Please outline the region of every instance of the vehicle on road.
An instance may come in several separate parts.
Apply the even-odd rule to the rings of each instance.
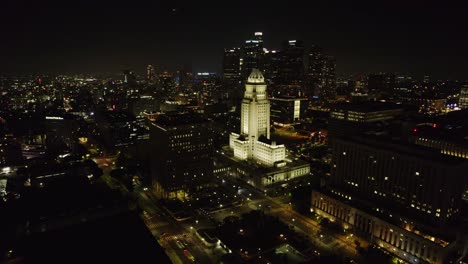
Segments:
[[[184,249],[185,247],[183,243],[179,240],[178,241],[177,239],[176,244],[180,249]]]
[[[189,244],[185,239],[181,239],[180,241],[185,247],[189,246]]]
[[[188,249],[184,249],[184,254],[187,258],[193,262],[195,262],[195,258],[190,252]]]

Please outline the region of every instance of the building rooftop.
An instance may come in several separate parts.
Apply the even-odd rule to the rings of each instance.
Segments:
[[[254,68],[249,76],[247,80],[248,83],[260,84],[264,84],[265,82],[264,77],[260,71],[260,70]]]
[[[299,97],[291,96],[278,96],[280,97],[275,97],[269,98],[270,100],[279,101],[289,101],[304,100],[308,100],[308,98]]]
[[[239,164],[247,170],[253,172],[253,174],[266,175],[275,172],[286,171],[292,168],[302,166],[309,165],[309,163],[305,161],[300,159],[294,160],[290,160],[286,158],[287,161],[285,166],[281,167],[266,167],[252,160],[241,160],[235,157],[234,156],[233,152],[228,146],[224,146],[221,157],[223,157],[231,162],[235,162],[235,163]]]
[[[439,163],[454,165],[461,165],[466,162],[466,159],[446,155],[442,154],[438,150],[431,148],[408,143],[407,142],[394,140],[391,138],[384,136],[364,135],[366,136],[356,136],[339,139],[336,140],[341,140],[347,142],[351,141],[352,142],[383,150],[395,151],[401,154],[406,155],[410,157],[414,157],[426,159],[434,162]]]
[[[420,137],[433,139],[446,141],[458,144],[458,146],[463,147],[468,147],[468,126],[451,127],[451,126],[438,127],[428,126],[421,126],[417,128],[417,132],[413,133],[415,137]]]
[[[333,110],[343,110],[361,112],[374,112],[399,109],[404,109],[405,107],[404,105],[398,104],[389,103],[381,102],[360,102],[358,103],[340,103],[332,105],[329,107]]]
[[[24,263],[87,263],[91,262],[116,263],[170,263],[170,260],[141,220],[136,214],[131,212],[87,222],[63,229],[59,229],[44,233],[36,233],[28,237],[24,242],[20,250],[24,255]]]
[[[123,111],[106,111],[102,112],[98,112],[97,116],[97,120],[102,121],[106,121],[112,123],[133,121],[135,119],[132,115],[127,112]]]
[[[209,122],[210,121],[202,116],[202,115],[194,113],[185,113],[175,112],[173,113],[169,113],[158,115],[158,116],[153,122],[154,124],[165,128],[172,127],[188,125],[195,124],[201,124]]]

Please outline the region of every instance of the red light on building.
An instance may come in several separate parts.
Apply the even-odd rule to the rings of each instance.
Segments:
[[[38,84],[41,85],[42,85],[42,78],[38,78]]]
[[[414,128],[413,131],[413,133],[416,133],[418,131],[417,128]]]
[[[435,122],[432,126],[433,128],[437,128],[437,124]]]

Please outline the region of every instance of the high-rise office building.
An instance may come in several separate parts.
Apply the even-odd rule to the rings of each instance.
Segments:
[[[466,183],[465,176],[468,164],[464,159],[444,155],[435,150],[393,141],[385,138],[360,136],[335,139],[332,144],[333,152],[332,171],[328,187],[320,191],[312,191],[312,210],[320,215],[328,217],[347,228],[351,227],[356,231],[368,238],[370,242],[393,253],[409,263],[448,263],[447,258],[456,248],[458,236],[452,225],[460,214],[463,206],[462,197]]]
[[[271,108],[271,121],[275,124],[284,126],[291,125],[299,123],[305,112],[307,108],[307,98],[303,98],[288,96],[283,96],[277,97],[270,98]]]
[[[155,74],[155,70],[153,66],[154,65],[148,65],[146,69],[146,80],[151,83],[152,82],[154,82],[156,78]]]
[[[304,55],[304,48],[303,41],[299,40],[289,40],[283,42],[281,56],[281,63],[279,71],[280,78],[280,84],[287,85],[302,85],[304,74],[304,63],[303,59]]]
[[[405,212],[406,217],[417,219],[427,223],[440,225],[446,223],[459,213],[461,208],[461,196],[464,190],[464,177],[468,164],[464,159],[446,156],[435,150],[419,146],[395,143],[389,140],[367,137],[356,137],[351,139],[335,139],[332,145],[333,151],[333,170],[330,183],[331,187],[346,193],[354,197],[375,202],[388,209],[389,213]]]
[[[324,65],[323,60],[323,51],[321,47],[314,45],[309,49],[308,56],[307,79],[307,84],[310,90],[309,95],[319,96],[320,92],[321,82],[322,84],[323,70]]]
[[[310,175],[310,166],[306,161],[286,159],[286,147],[282,144],[277,146],[276,142],[270,140],[270,103],[267,97],[265,80],[262,74],[258,69],[254,69],[246,82],[244,97],[241,104],[241,112],[240,133],[231,133],[229,137],[229,146],[225,146],[220,154],[232,169],[232,176],[245,180],[249,184],[257,188],[262,189],[269,185],[276,184],[287,181],[291,184],[294,179]]]
[[[336,63],[334,57],[329,55],[324,54],[322,48],[314,44],[308,51],[308,58],[307,75],[306,80],[309,91],[309,96],[312,95],[319,98],[321,100],[326,102],[333,101],[336,97],[336,78],[335,73]]]
[[[242,80],[248,79],[247,78],[254,68],[257,69],[264,70],[263,63],[264,58],[263,33],[261,32],[254,32],[254,39],[246,40],[243,48],[242,73]]]
[[[199,94],[200,104],[208,103],[210,101],[216,101],[224,95],[225,93],[222,88],[220,76],[216,73],[212,72],[198,72],[194,77],[194,88]]]
[[[329,132],[328,134],[331,142],[334,138],[349,135],[354,135],[366,131],[380,123],[389,121],[405,113],[405,108],[401,105],[391,103],[373,102],[361,102],[359,103],[343,103],[331,105],[331,108],[329,124]]]
[[[146,113],[156,112],[160,110],[160,101],[155,98],[155,97],[148,95],[141,95],[139,96],[134,96],[129,98],[128,107],[128,111],[134,115],[136,117],[142,117]]]
[[[269,83],[277,84],[280,83],[279,76],[280,78],[280,71],[282,60],[282,58],[281,51],[277,50],[266,50],[265,53],[265,57],[264,64],[265,72],[264,76]]]
[[[323,62],[323,69],[320,94],[323,99],[328,102],[333,101],[336,97],[337,92],[336,89],[336,78],[335,74],[336,68],[336,62],[334,57],[329,55],[328,55],[324,57]]]
[[[240,134],[231,133],[230,138],[230,146],[234,151],[234,157],[244,160],[247,159],[252,159],[256,160],[262,164],[268,166],[272,166],[276,165],[280,162],[284,161],[286,151],[284,145],[278,145],[274,142],[270,142],[270,103],[267,97],[266,89],[267,85],[261,72],[257,69],[253,69],[245,85],[246,88],[241,106],[241,129]]]
[[[241,84],[241,75],[242,71],[241,50],[240,48],[232,48],[230,49],[225,49],[223,59],[223,74],[222,78],[223,90],[225,96],[233,98],[240,98],[242,93],[241,88],[240,90]]]
[[[468,84],[464,84],[466,85],[463,85],[460,91],[459,100],[459,107],[462,109],[467,109],[468,107]]]
[[[241,67],[240,62],[241,56],[241,52],[240,48],[233,48],[231,49],[225,49],[224,51],[223,62],[223,78],[224,82],[231,85],[235,84],[239,84],[241,75]]]
[[[157,193],[163,197],[185,197],[189,192],[194,190],[210,181],[213,171],[213,141],[211,123],[200,115],[191,113],[173,113],[160,115],[150,124],[150,141],[155,152],[151,154],[151,171],[153,182],[153,186],[157,187]]]
[[[123,81],[125,84],[132,85],[136,84],[136,76],[134,72],[135,71],[130,70],[126,70],[122,73],[124,73],[124,81]]]
[[[368,79],[368,85],[367,89],[368,93],[371,97],[378,98],[388,98],[392,96],[394,91],[396,78],[395,80],[395,75],[391,73],[380,73],[378,74],[369,74]]]

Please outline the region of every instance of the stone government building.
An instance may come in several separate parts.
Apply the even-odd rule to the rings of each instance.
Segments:
[[[270,140],[270,102],[267,96],[266,90],[267,86],[261,72],[257,69],[253,69],[246,82],[244,96],[241,107],[241,130],[239,134],[233,132],[230,134],[229,147],[225,147],[222,156],[223,160],[228,162],[231,166],[234,175],[245,180],[255,187],[262,189],[269,185],[290,180],[310,174],[310,165],[306,162],[298,160],[294,161],[287,158],[285,146]]]

